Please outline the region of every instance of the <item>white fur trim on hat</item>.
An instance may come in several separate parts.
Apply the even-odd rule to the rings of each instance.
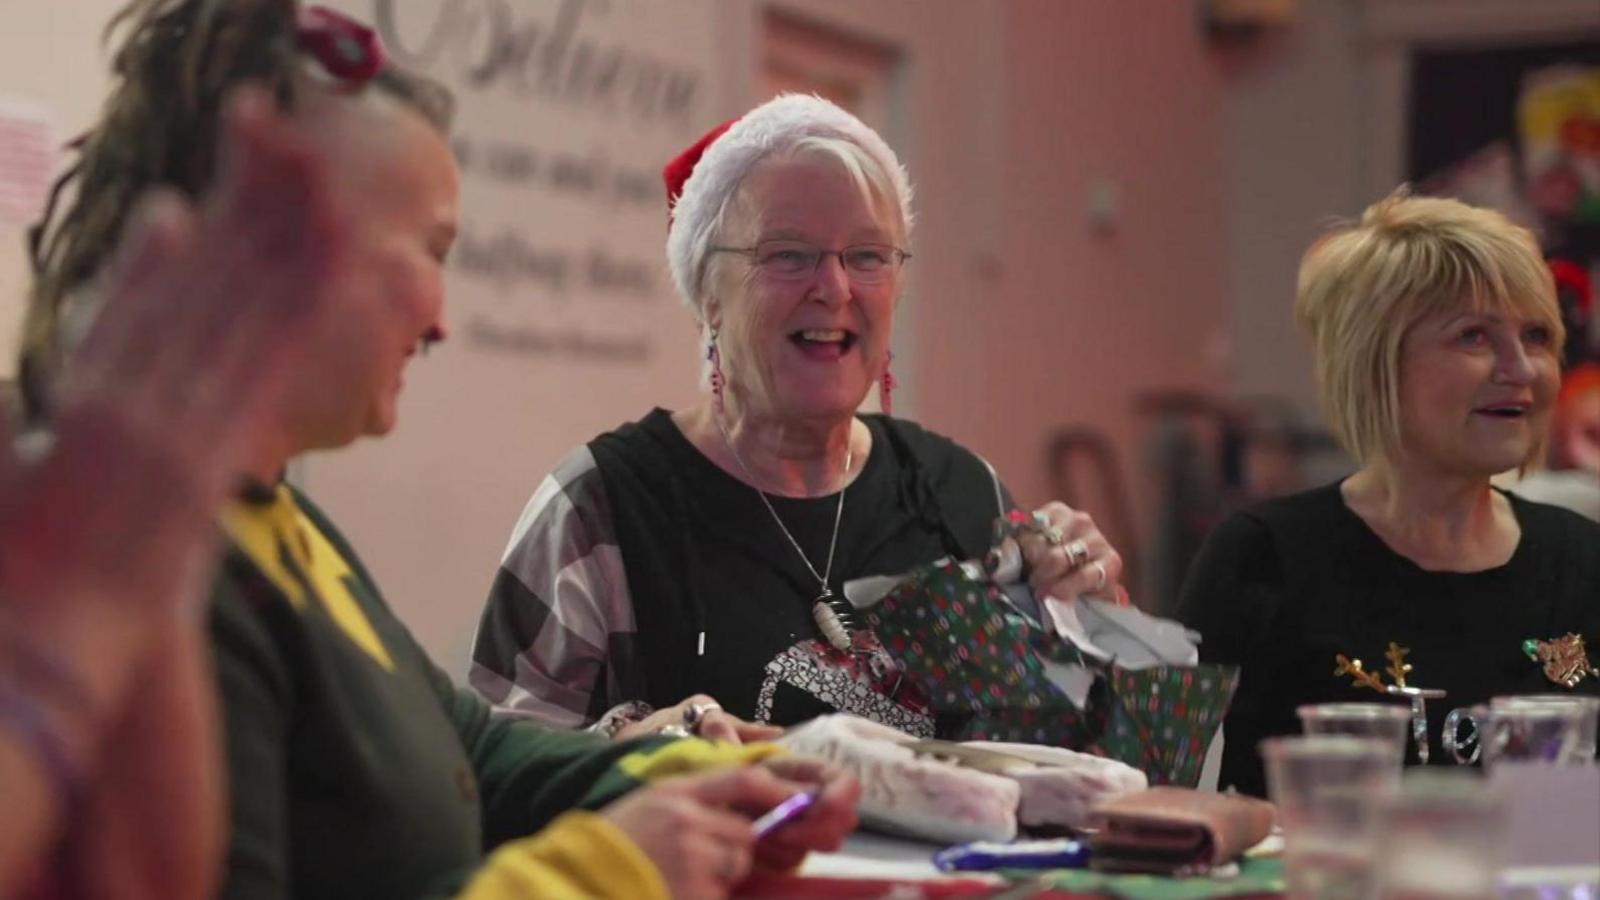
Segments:
[[[912,222],[912,190],[908,176],[885,140],[853,115],[821,97],[791,93],[778,96],[748,112],[705,149],[672,210],[666,253],[672,279],[681,299],[698,313],[703,262],[711,237],[709,233],[727,200],[757,162],[775,151],[790,147],[807,137],[828,137],[842,139],[860,147],[883,171],[891,181],[907,230]]]

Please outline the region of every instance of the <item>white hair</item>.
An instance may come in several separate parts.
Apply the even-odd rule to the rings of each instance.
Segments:
[[[847,111],[820,97],[786,93],[748,112],[705,149],[672,209],[666,252],[673,281],[681,300],[702,319],[708,256],[720,233],[731,201],[744,179],[759,161],[775,154],[819,152],[840,162],[866,194],[892,198],[897,208],[901,234],[909,237],[912,221],[912,190],[908,176],[894,153],[878,134]]]

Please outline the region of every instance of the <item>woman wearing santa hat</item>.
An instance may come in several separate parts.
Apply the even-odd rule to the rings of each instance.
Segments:
[[[474,648],[471,682],[505,712],[625,735],[674,728],[727,739],[749,739],[836,709],[929,737],[938,730],[924,698],[903,681],[873,634],[857,625],[842,598],[842,584],[859,577],[898,574],[941,557],[978,558],[988,549],[993,521],[1011,505],[988,463],[951,441],[891,415],[891,329],[911,256],[912,193],[906,173],[883,139],[845,110],[817,97],[785,94],[706,135],[665,169],[671,215],[666,254],[677,291],[700,325],[706,392],[686,410],[656,410],[573,451],[538,487],[518,523],[490,593]],[[1042,527],[1022,541],[1035,590],[1062,598],[1118,592],[1122,561],[1087,514],[1053,502],[1038,512]],[[874,386],[885,414],[856,413]]]

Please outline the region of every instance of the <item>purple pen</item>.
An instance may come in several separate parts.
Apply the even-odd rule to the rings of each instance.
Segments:
[[[813,790],[794,794],[774,807],[754,821],[751,826],[753,834],[757,840],[764,838],[799,816],[813,804],[817,798],[817,792]]]

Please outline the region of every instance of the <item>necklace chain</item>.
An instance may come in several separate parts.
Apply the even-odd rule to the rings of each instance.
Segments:
[[[736,448],[720,416],[714,416],[719,431],[733,458],[785,537],[794,549],[812,576],[818,580],[821,591],[819,601],[833,596],[828,584],[832,571],[844,504],[847,485],[841,484],[824,572],[819,573],[797,540],[786,526],[765,492],[757,485],[755,476]],[[843,475],[847,478],[853,462],[853,447],[847,446]]]

